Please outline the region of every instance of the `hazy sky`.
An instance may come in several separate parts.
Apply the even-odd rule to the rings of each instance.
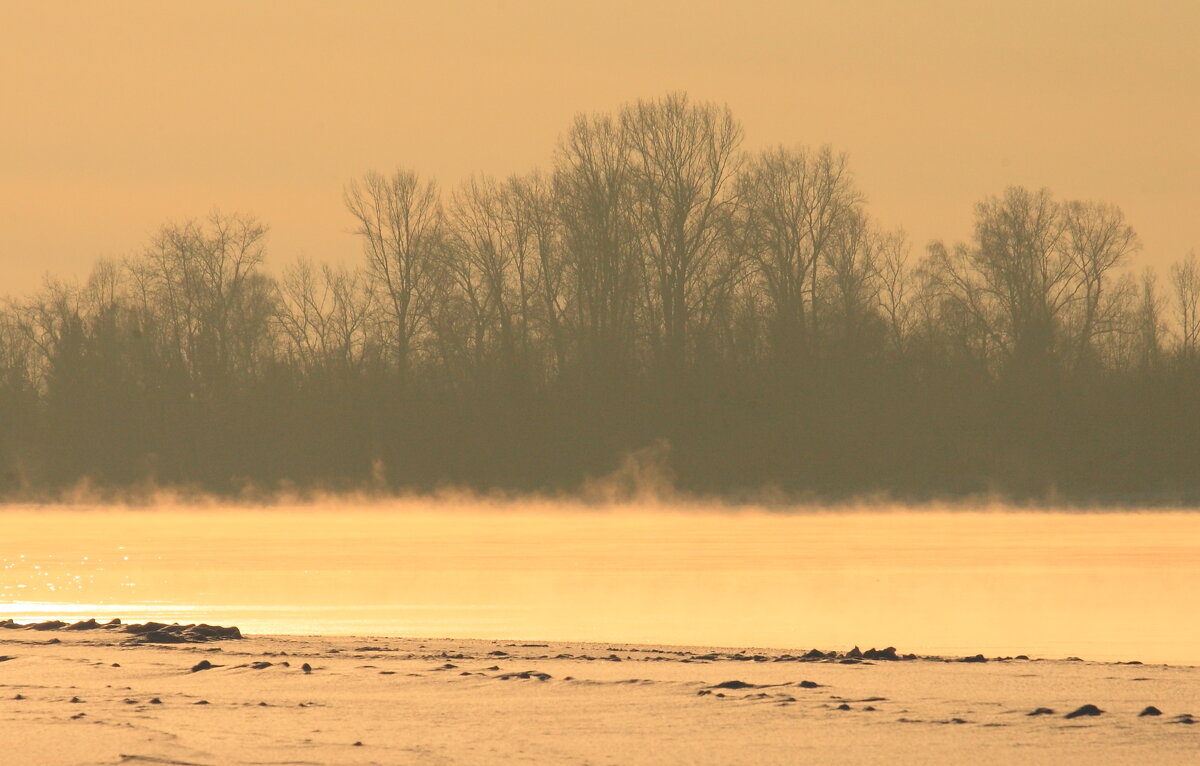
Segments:
[[[269,261],[274,267],[303,255],[320,261],[360,257],[341,199],[343,183],[364,171],[411,167],[451,187],[473,172],[503,175],[549,165],[557,138],[577,111],[613,110],[628,101],[685,89],[695,98],[727,103],[746,126],[746,146],[829,143],[847,152],[877,220],[906,228],[918,252],[930,238],[960,238],[969,234],[972,204],[1009,184],[1048,186],[1061,196],[1118,202],[1144,240],[1143,262],[1162,266],[1200,247],[1200,1],[1055,0],[842,2],[669,0],[412,2],[225,2],[0,2],[0,295],[29,292],[45,273],[82,278],[96,257],[134,253],[162,222],[203,215],[214,207],[257,214],[271,226]]]

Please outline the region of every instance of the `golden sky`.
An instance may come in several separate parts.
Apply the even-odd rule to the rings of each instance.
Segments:
[[[82,277],[96,257],[134,253],[161,223],[223,210],[255,213],[272,226],[268,262],[276,267],[302,255],[318,260],[353,260],[361,255],[341,200],[343,183],[365,171],[410,167],[451,187],[473,172],[503,175],[548,165],[557,138],[577,111],[613,110],[628,101],[682,89],[699,99],[727,103],[746,126],[746,146],[829,143],[846,152],[879,222],[907,229],[918,254],[929,239],[967,236],[974,202],[1011,184],[1048,186],[1061,196],[1118,202],[1144,241],[1142,262],[1163,266],[1200,247],[1200,3],[1195,0],[856,1],[561,0],[375,1],[34,2],[0,0],[0,295],[29,293],[45,274]]]

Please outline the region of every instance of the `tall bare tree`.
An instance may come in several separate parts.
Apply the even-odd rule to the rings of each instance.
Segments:
[[[741,240],[771,306],[772,335],[777,355],[792,357],[814,351],[816,327],[815,308],[819,301],[820,272],[841,232],[858,218],[863,198],[854,186],[845,154],[836,154],[827,146],[816,151],[780,148],[764,151],[751,160],[738,182]]]
[[[1170,280],[1174,301],[1180,341],[1180,354],[1183,359],[1190,362],[1195,360],[1200,349],[1200,265],[1195,252],[1191,252],[1185,259],[1172,265],[1170,271]]]
[[[1087,363],[1091,356],[1096,337],[1118,331],[1121,319],[1121,296],[1111,288],[1113,270],[1123,265],[1140,246],[1136,234],[1125,221],[1122,211],[1114,205],[1073,201],[1062,206],[1065,228],[1064,249],[1073,269],[1071,280],[1074,286],[1070,299],[1073,303],[1071,336],[1074,342],[1073,353],[1077,364]]]
[[[1022,370],[1042,368],[1059,361],[1085,358],[1097,336],[1117,329],[1122,301],[1113,281],[1114,270],[1137,248],[1137,238],[1116,207],[1088,203],[1055,201],[1048,191],[1011,187],[1000,197],[990,197],[977,205],[974,243],[949,249],[940,243],[931,245],[931,261],[945,297],[955,303],[1008,364]]]
[[[726,289],[731,268],[720,259],[727,251],[720,246],[723,219],[731,213],[733,201],[731,193],[739,158],[737,151],[744,133],[728,108],[709,104],[693,104],[685,94],[673,94],[659,100],[641,101],[622,110],[621,121],[625,139],[631,147],[635,218],[639,243],[644,253],[650,336],[661,361],[669,369],[679,370],[686,361],[690,333],[708,306],[714,305],[713,288]]]
[[[271,318],[274,313],[274,284],[258,271],[263,261],[267,227],[251,216],[213,212],[205,222],[193,220],[161,227],[146,250],[127,264],[134,294],[148,325],[162,328],[167,346],[177,349],[193,381],[209,386],[227,384],[233,377],[255,371],[271,350]]]
[[[608,115],[578,116],[559,144],[552,189],[562,232],[564,319],[573,338],[574,355],[586,373],[605,372],[611,375],[628,371],[633,362],[640,270],[631,215],[633,184],[630,152],[621,122]]]
[[[344,193],[345,205],[358,224],[355,233],[360,236],[366,257],[368,270],[388,319],[390,345],[397,369],[402,377],[406,376],[427,317],[440,250],[443,245],[443,214],[437,186],[433,181],[423,181],[412,171],[398,170],[389,176],[371,172],[349,184]]]

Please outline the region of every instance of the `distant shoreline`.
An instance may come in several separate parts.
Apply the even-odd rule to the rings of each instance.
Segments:
[[[921,662],[979,664],[987,663],[1054,662],[1081,662],[1099,665],[1173,667],[1200,667],[1200,662],[1190,663],[1095,660],[1077,656],[1047,657],[1025,654],[987,656],[981,652],[973,654],[922,654],[899,650],[894,646],[861,648],[857,645],[849,649],[797,649],[793,647],[721,646],[610,641],[511,638],[495,639],[438,637],[434,636],[280,633],[246,633],[236,626],[220,626],[201,623],[126,622],[118,618],[102,620],[96,618],[39,620],[22,623],[12,618],[0,619],[0,641],[13,638],[16,643],[37,644],[33,639],[22,641],[21,636],[47,636],[47,645],[61,642],[64,637],[101,637],[121,640],[122,646],[191,646],[209,644],[222,647],[231,646],[225,642],[259,639],[349,640],[353,639],[418,642],[462,641],[502,643],[527,647],[540,647],[552,644],[575,644],[591,646],[619,645],[622,651],[648,651],[687,655],[695,653],[700,660],[746,662],[789,662],[811,664],[861,665]]]

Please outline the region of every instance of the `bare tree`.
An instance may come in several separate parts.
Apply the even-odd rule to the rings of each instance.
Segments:
[[[841,230],[857,218],[863,199],[854,186],[844,154],[835,155],[829,146],[816,151],[778,148],[764,152],[752,159],[738,183],[741,238],[746,255],[751,260],[772,307],[773,338],[777,353],[789,357],[814,351],[816,322],[815,307],[819,300],[820,269]]]
[[[517,177],[510,180],[507,187],[506,206],[509,218],[523,247],[529,251],[525,257],[533,260],[533,301],[537,302],[539,323],[552,351],[554,372],[561,372],[566,368],[568,352],[567,277],[561,224],[556,214],[552,183],[540,174],[535,173],[524,177]]]
[[[474,316],[473,324],[479,329],[476,345],[479,354],[485,356],[494,351],[508,371],[515,371],[528,352],[529,336],[528,318],[532,294],[533,259],[523,226],[515,226],[511,214],[511,203],[507,191],[490,179],[476,178],[468,182],[454,194],[451,211],[450,239],[454,249],[449,267]]]
[[[572,337],[576,356],[588,374],[603,371],[609,375],[620,374],[632,364],[640,271],[631,216],[633,185],[630,152],[621,123],[610,116],[579,115],[559,145],[553,182],[553,193],[562,232],[563,262],[563,318]]]
[[[1170,271],[1170,281],[1173,294],[1180,339],[1180,355],[1186,362],[1194,361],[1200,348],[1200,266],[1195,252],[1190,252],[1185,259],[1172,265]]]
[[[165,344],[177,350],[193,381],[222,386],[234,375],[252,372],[271,351],[271,318],[274,313],[274,284],[257,270],[263,261],[267,227],[250,216],[213,212],[205,222],[193,221],[163,226],[141,256],[127,263],[134,296],[143,315],[166,333]]]
[[[443,240],[443,214],[437,187],[433,181],[424,182],[412,171],[399,170],[387,177],[375,172],[368,173],[360,180],[353,181],[345,188],[344,203],[357,222],[356,234],[361,238],[370,274],[388,318],[390,343],[396,366],[402,377],[406,376],[427,315],[433,292],[432,281]]]
[[[723,250],[719,247],[722,219],[732,211],[731,187],[737,168],[742,131],[728,108],[709,104],[692,104],[685,94],[673,94],[656,101],[640,101],[622,111],[621,120],[625,138],[632,150],[632,176],[635,190],[634,209],[640,245],[644,254],[650,312],[654,320],[650,328],[655,348],[668,369],[679,370],[685,361],[690,332],[706,305],[713,305],[712,286],[725,283],[730,269],[719,262]]]
[[[891,343],[895,352],[903,356],[913,325],[914,308],[913,293],[914,289],[912,276],[908,265],[910,253],[907,237],[901,229],[892,233],[881,235],[878,257],[875,262],[876,276],[879,286],[879,307],[887,321]]]
[[[1062,207],[1066,230],[1064,241],[1065,252],[1073,267],[1072,282],[1074,356],[1077,364],[1086,363],[1091,355],[1093,343],[1098,336],[1114,332],[1119,328],[1121,300],[1109,287],[1112,271],[1123,264],[1140,246],[1136,235],[1117,206],[1100,203],[1069,202]]]
[[[363,273],[325,264],[317,272],[309,261],[301,260],[284,269],[280,283],[280,301],[276,318],[298,361],[307,372],[331,367],[345,374],[356,374],[362,371],[376,342],[371,321],[374,310],[374,296]]]
[[[827,285],[823,290],[825,308],[823,313],[830,317],[828,331],[845,354],[860,352],[872,324],[878,326],[878,309],[880,302],[879,264],[882,239],[880,234],[872,227],[864,212],[858,211],[841,226],[826,257],[825,281]]]
[[[1165,300],[1157,289],[1157,275],[1148,267],[1142,274],[1137,293],[1137,299],[1134,317],[1137,342],[1137,363],[1144,368],[1154,368],[1160,363],[1162,354],[1162,343],[1165,332],[1165,324],[1163,318]]]
[[[39,381],[40,360],[37,347],[23,323],[15,305],[0,306],[0,387],[6,387],[11,391],[35,391]]]
[[[1121,295],[1111,287],[1114,270],[1138,247],[1136,236],[1116,207],[1080,202],[1058,203],[1046,189],[1035,192],[1015,186],[976,205],[975,243],[950,249],[939,243],[931,245],[931,266],[944,296],[955,303],[1010,366],[1025,370],[1043,368],[1059,358],[1086,359],[1096,337],[1119,328]]]

